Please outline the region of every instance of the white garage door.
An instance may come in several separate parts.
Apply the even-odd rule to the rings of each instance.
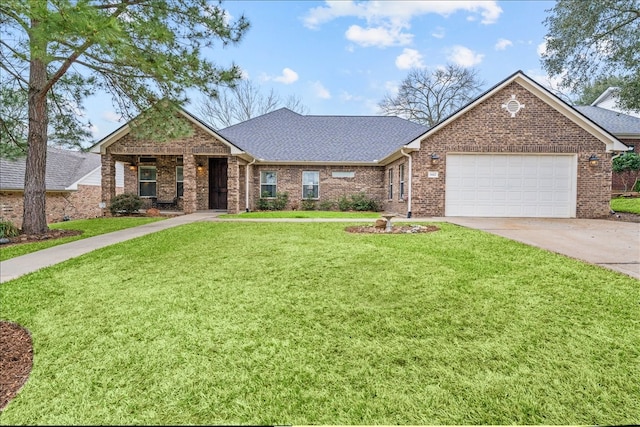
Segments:
[[[575,155],[527,155],[505,154],[447,154],[446,159],[446,187],[445,216],[514,217],[575,217],[576,209],[577,159]]]

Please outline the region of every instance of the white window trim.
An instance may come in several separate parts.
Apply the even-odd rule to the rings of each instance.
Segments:
[[[404,200],[405,194],[405,181],[404,177],[405,171],[405,166],[406,165],[403,164],[399,165],[399,200]]]
[[[317,197],[311,198],[314,200],[319,200],[320,198],[320,172],[318,171],[308,171],[308,170],[302,172],[303,181],[302,184],[302,199],[308,199],[305,194],[305,190],[306,184],[304,183],[304,179],[305,173],[312,173],[317,174],[317,184],[312,184],[317,187]]]
[[[260,195],[261,199],[262,197],[263,190],[262,189],[263,185],[275,185],[276,189],[273,196],[269,197],[266,198],[271,199],[275,199],[277,194],[277,190],[278,176],[277,171],[267,170],[263,170],[265,171],[260,171]],[[275,184],[271,184],[269,183],[263,182],[263,177],[265,173],[273,173],[275,176]]]
[[[388,187],[388,199],[391,200],[393,199],[393,177],[394,173],[393,171],[393,167],[391,167],[390,169],[389,167],[388,180],[389,180]]]
[[[177,165],[176,168],[176,188],[175,186],[176,192],[176,197],[182,197],[184,196],[179,196],[178,193],[177,184],[181,182],[183,183],[183,195],[184,193],[184,166],[182,165]],[[182,175],[182,179],[180,182],[178,179],[178,169],[181,168],[182,168],[183,172]]]
[[[140,195],[141,198],[156,198],[157,196],[157,167],[154,165],[140,165],[138,168],[138,194],[140,194],[140,184],[144,182],[154,182],[156,185],[156,194],[153,196],[144,196]],[[141,178],[143,169],[154,169],[156,173],[156,179],[154,180],[144,180]]]

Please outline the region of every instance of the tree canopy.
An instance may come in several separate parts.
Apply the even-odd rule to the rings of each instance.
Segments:
[[[19,120],[2,120],[2,144],[24,145],[27,149],[24,202],[23,231],[32,234],[44,233],[47,229],[45,211],[45,191],[46,149],[49,133],[64,140],[73,141],[81,137],[86,125],[81,118],[82,102],[89,95],[101,90],[110,93],[118,113],[128,119],[145,110],[144,125],[137,128],[156,129],[158,134],[177,125],[174,107],[186,101],[185,89],[195,88],[210,96],[216,96],[219,84],[239,79],[241,70],[234,64],[222,68],[206,57],[211,49],[239,42],[248,28],[249,22],[242,16],[233,22],[220,3],[213,4],[205,0],[4,0],[0,5],[0,55],[1,85],[18,105],[26,98],[28,126],[26,130]],[[160,100],[164,100],[163,108],[150,108]],[[56,121],[49,121],[52,111],[57,112]]]
[[[551,76],[561,78],[561,87],[577,93],[593,84],[595,80],[616,76],[620,79],[619,106],[627,110],[640,110],[640,3],[636,0],[603,0],[593,1],[571,0],[558,0],[543,23],[547,26],[547,46],[542,58],[542,65]]]
[[[478,77],[478,71],[472,68],[465,68],[453,65],[448,65],[444,68],[439,68],[432,71],[425,69],[415,69],[411,70],[401,84],[396,95],[387,95],[378,105],[382,113],[386,115],[394,115],[431,127],[450,115],[474,99],[484,84]]]

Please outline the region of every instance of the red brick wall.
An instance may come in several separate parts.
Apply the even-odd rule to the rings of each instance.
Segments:
[[[97,186],[93,186],[79,185],[77,191],[67,192],[46,192],[46,215],[48,224],[62,221],[65,216],[72,220],[79,219],[86,219],[100,217],[103,215],[102,210],[99,205],[101,201],[101,187]],[[23,192],[0,192],[0,217],[9,220],[18,227],[22,227],[23,213]]]
[[[238,177],[238,159],[230,154],[230,148],[226,145],[198,126],[193,125],[194,132],[190,136],[172,141],[162,142],[135,139],[130,134],[126,135],[106,148],[106,153],[103,157],[103,199],[108,206],[113,195],[110,189],[112,185],[108,183],[113,179],[111,170],[108,166],[111,161],[122,161],[126,163],[137,162],[138,156],[156,157],[157,177],[156,190],[158,200],[172,200],[176,195],[175,170],[177,157],[183,157],[184,169],[184,186],[185,198],[180,200],[177,206],[189,213],[195,210],[208,210],[209,179],[208,174],[208,159],[212,157],[228,157],[228,211],[232,213],[237,212],[240,205],[244,207],[244,202],[239,200],[240,192]],[[138,194],[138,169],[131,170],[125,165],[125,187],[124,191]],[[186,193],[191,190],[195,192],[195,201],[191,200]],[[202,170],[195,170],[198,164],[202,165]],[[189,158],[194,158],[193,164]]]
[[[320,171],[320,176],[318,205],[323,202],[337,202],[341,197],[363,192],[373,199],[384,202],[383,176],[384,172],[384,167],[346,166],[282,166],[252,165],[252,178],[251,182],[253,198],[251,209],[255,211],[260,191],[260,171],[277,171],[277,192],[287,192],[289,196],[287,209],[295,208],[299,209],[303,200],[302,187],[302,171]],[[354,178],[338,178],[332,176],[332,172],[354,172]]]
[[[581,218],[597,218],[608,216],[611,186],[611,155],[605,152],[606,146],[563,115],[555,110],[521,86],[514,82],[481,103],[454,121],[422,141],[421,149],[413,154],[413,216],[443,216],[445,203],[446,163],[446,153],[476,152],[515,153],[573,153],[578,156],[576,217]],[[525,106],[513,117],[501,106],[511,99],[511,95],[516,95],[516,100]],[[594,153],[602,160],[597,167],[589,166],[588,157]],[[432,165],[429,156],[433,151],[442,158],[436,166]],[[438,171],[438,178],[426,178],[429,170]]]

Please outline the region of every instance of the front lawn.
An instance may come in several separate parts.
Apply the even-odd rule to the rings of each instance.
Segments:
[[[6,246],[0,246],[0,261],[2,261],[19,256],[62,244],[99,235],[156,221],[163,219],[162,217],[111,217],[109,218],[100,218],[68,221],[64,222],[49,224],[49,228],[54,229],[81,230],[83,233],[79,235],[37,242]]]
[[[640,198],[628,198],[620,197],[612,199],[610,205],[612,210],[616,212],[628,212],[638,214],[640,214]]]
[[[108,247],[0,285],[0,318],[20,323],[31,331],[34,344],[34,366],[28,383],[0,416],[0,424],[53,425],[267,425],[316,424],[493,425],[521,424],[622,425],[640,421],[640,321],[638,315],[640,288],[636,279],[493,235],[444,223],[437,232],[417,234],[350,234],[341,223],[265,223],[199,222],[162,231]]]

